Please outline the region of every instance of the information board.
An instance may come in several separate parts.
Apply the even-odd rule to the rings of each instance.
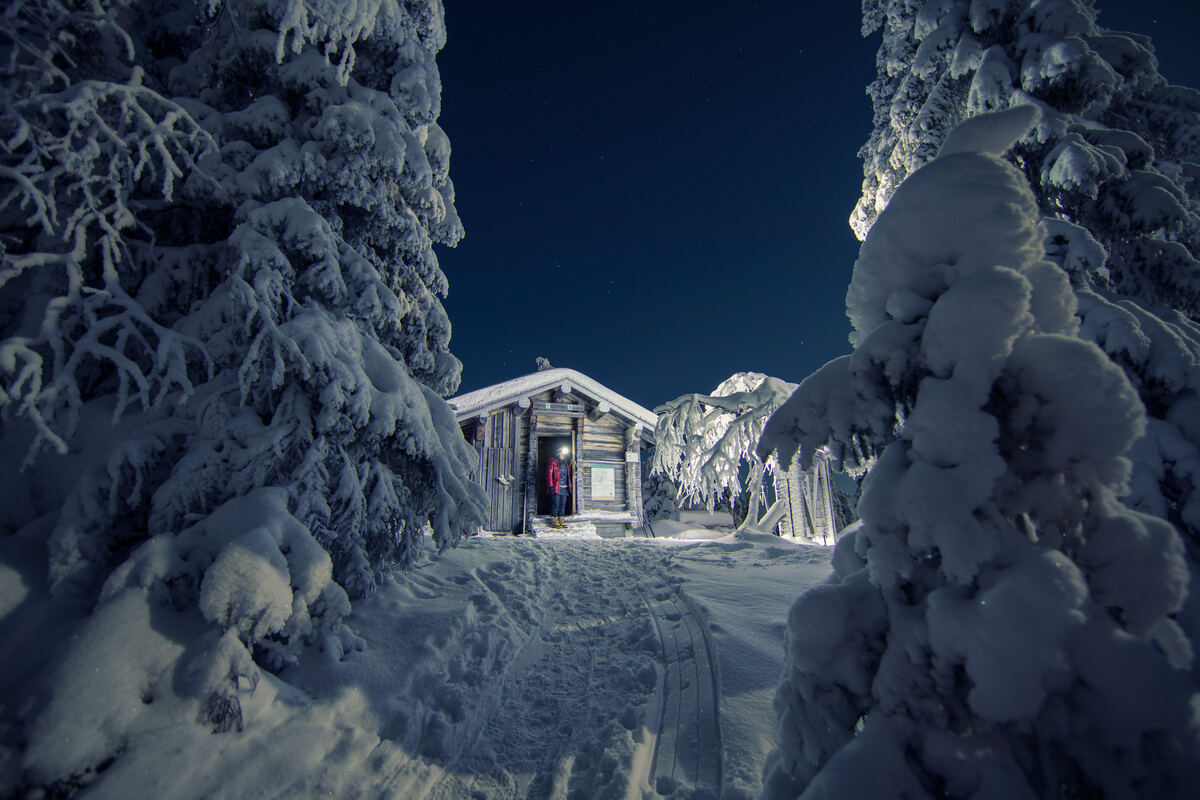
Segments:
[[[609,466],[591,466],[591,500],[615,500],[615,467]]]

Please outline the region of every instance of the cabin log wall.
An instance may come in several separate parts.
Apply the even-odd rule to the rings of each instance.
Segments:
[[[625,425],[610,416],[597,421],[586,420],[583,428],[582,461],[602,461],[623,462],[625,449]]]
[[[626,464],[622,462],[592,462],[586,461],[581,463],[579,482],[581,495],[585,511],[627,511]],[[591,500],[592,482],[592,469],[596,466],[614,468],[614,500]]]

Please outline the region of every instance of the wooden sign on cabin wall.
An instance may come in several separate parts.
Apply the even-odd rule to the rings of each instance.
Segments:
[[[604,466],[592,465],[591,470],[591,500],[615,500],[615,468],[611,466]]]

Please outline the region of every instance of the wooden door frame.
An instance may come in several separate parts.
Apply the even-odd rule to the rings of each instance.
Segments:
[[[571,433],[567,436],[559,432],[552,433],[538,432],[532,420],[536,420],[537,415],[533,415],[531,421],[529,454],[528,455],[527,476],[533,476],[529,484],[532,489],[531,505],[532,511],[527,515],[530,519],[537,515],[538,501],[542,494],[540,488],[543,475],[540,469],[540,444],[543,440],[569,438],[572,454],[575,460],[575,490],[571,494],[570,514],[578,514],[578,497],[581,485],[579,458],[579,444],[582,437],[577,435],[577,426],[573,426]]]

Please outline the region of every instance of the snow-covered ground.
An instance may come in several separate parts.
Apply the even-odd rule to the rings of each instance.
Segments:
[[[438,556],[432,548],[417,569],[398,576],[370,599],[357,603],[348,622],[360,637],[340,660],[313,651],[297,666],[241,689],[245,728],[218,735],[181,712],[171,697],[156,698],[117,759],[88,786],[83,796],[185,798],[309,796],[435,798],[754,796],[760,788],[760,770],[776,733],[771,701],[781,672],[786,614],[795,596],[829,574],[829,551],[770,537],[735,538],[714,519],[655,523],[660,538],[614,540],[480,536]],[[40,592],[32,563],[6,554],[1,609],[37,618]],[[0,628],[13,631],[14,619],[3,618]]]

